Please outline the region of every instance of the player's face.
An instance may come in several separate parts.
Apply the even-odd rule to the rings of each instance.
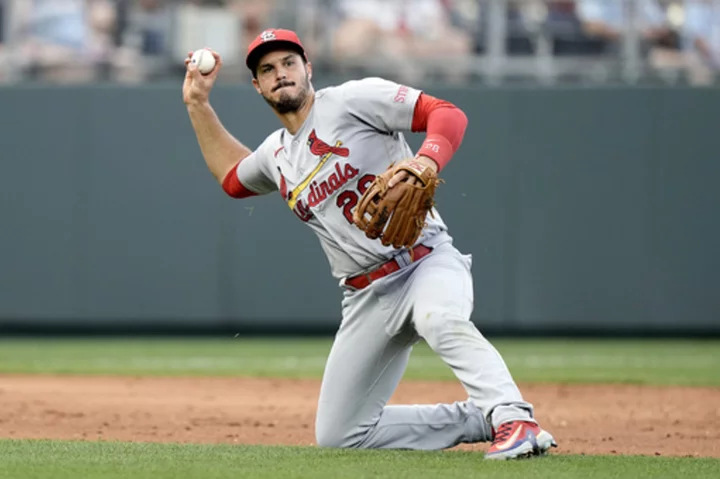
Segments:
[[[253,80],[253,84],[269,105],[281,114],[297,111],[306,101],[310,93],[311,64],[305,64],[299,54],[290,50],[277,50],[269,53],[262,57],[257,68],[257,78]]]

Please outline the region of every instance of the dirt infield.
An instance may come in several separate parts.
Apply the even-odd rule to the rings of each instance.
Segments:
[[[319,382],[312,380],[274,380],[252,379],[13,376],[0,376],[0,437],[202,443],[228,443],[314,445],[314,418]],[[538,418],[555,436],[560,444],[554,453],[629,454],[720,457],[720,388],[693,388],[626,386],[585,386],[521,385],[524,395],[536,408]],[[407,381],[401,384],[391,403],[425,402],[430,403],[454,401],[465,397],[460,384]],[[487,444],[459,446],[463,449],[486,450]]]

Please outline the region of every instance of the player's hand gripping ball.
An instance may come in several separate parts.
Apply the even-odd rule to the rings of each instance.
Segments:
[[[377,176],[361,198],[353,216],[354,224],[366,233],[367,237],[373,239],[380,238],[383,245],[387,246],[391,245],[396,248],[413,246],[422,232],[428,212],[432,215],[432,209],[435,204],[434,199],[436,187],[441,181],[434,170],[418,161],[411,160],[392,165],[383,173]],[[405,179],[389,188],[390,180],[401,170],[408,173]]]
[[[197,65],[199,71],[204,75],[210,73],[215,67],[216,63],[215,58],[210,50],[206,49],[200,49],[195,51],[192,55],[190,59],[191,64]]]
[[[218,53],[208,49],[194,51],[189,51],[184,61],[186,68],[186,72],[182,88],[182,94],[184,103],[189,106],[206,104],[209,100],[209,96],[223,64],[222,58]]]

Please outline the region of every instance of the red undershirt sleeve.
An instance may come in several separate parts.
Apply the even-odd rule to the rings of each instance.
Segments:
[[[257,195],[257,194],[246,187],[241,183],[238,177],[237,170],[238,165],[235,165],[228,173],[224,179],[222,186],[224,191],[230,196],[234,198],[245,198]]]
[[[254,151],[247,156],[237,161],[223,179],[222,187],[226,194],[234,198],[247,198],[253,196],[262,195],[277,191],[278,187],[271,172],[272,156],[277,149],[278,139],[277,134],[272,134]]]
[[[416,102],[412,125],[412,132],[426,132],[426,137],[417,154],[426,156],[434,160],[438,165],[438,171],[442,170],[450,160],[461,144],[468,122],[467,118],[463,111],[451,103],[426,94],[422,93]]]

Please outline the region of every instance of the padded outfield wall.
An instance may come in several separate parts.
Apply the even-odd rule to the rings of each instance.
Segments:
[[[16,87],[0,89],[0,331],[61,331],[76,328],[130,332],[141,329],[282,332],[334,331],[339,321],[341,294],[315,237],[275,195],[238,201],[225,196],[207,171],[185,111],[177,84],[148,86]],[[461,251],[473,254],[476,304],[473,320],[486,333],[720,333],[720,92],[710,89],[626,89],[430,88],[426,90],[461,105],[470,121],[464,144],[443,174],[446,182],[438,191],[438,207]],[[256,147],[279,123],[251,88],[218,86],[211,98],[226,126],[249,146]],[[418,147],[423,136],[410,135],[411,145]]]

